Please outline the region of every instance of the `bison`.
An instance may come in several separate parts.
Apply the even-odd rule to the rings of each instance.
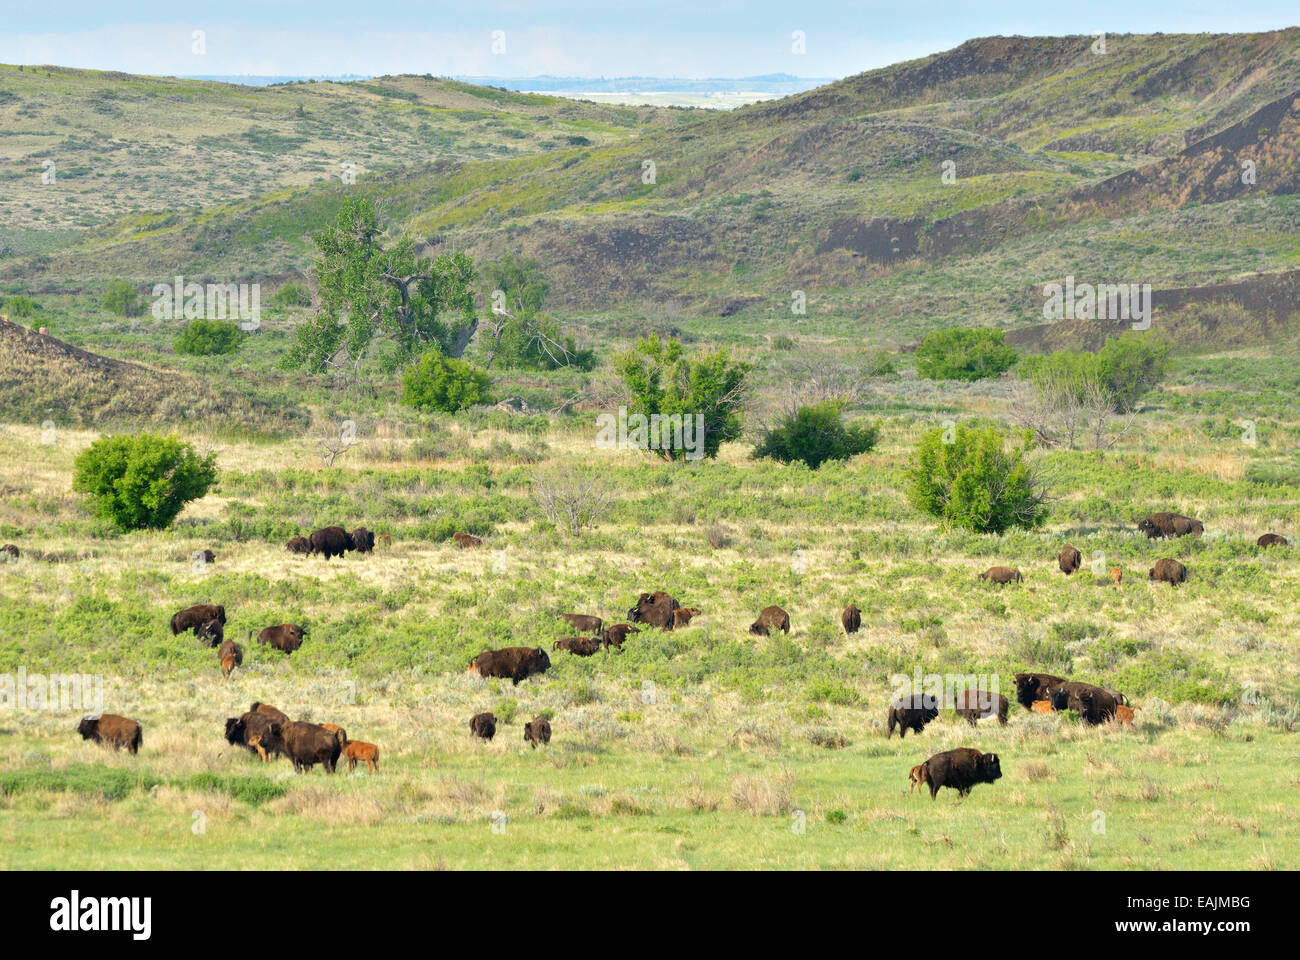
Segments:
[[[846,634],[852,634],[857,632],[861,626],[861,611],[852,603],[842,612],[841,621]]]
[[[244,652],[243,647],[233,640],[226,640],[220,646],[218,650],[218,659],[223,661],[226,656],[233,656],[236,666],[242,665]]]
[[[539,717],[525,724],[524,728],[523,739],[535,749],[538,744],[549,744],[551,737],[551,725],[545,717]]]
[[[216,620],[224,626],[227,621],[224,606],[209,604],[197,604],[175,613],[170,620],[171,631],[174,636],[201,626],[210,620]]]
[[[331,723],[322,723],[318,725],[326,730],[335,734],[340,738],[340,743],[345,745],[348,741],[346,730],[339,725]]]
[[[493,651],[484,651],[470,662],[468,672],[485,677],[510,678],[515,685],[533,674],[544,672],[552,666],[548,656],[542,648],[512,647]]]
[[[15,545],[11,543],[7,543],[0,547],[0,552],[3,556],[2,559],[7,560],[20,558],[20,553],[19,548]]]
[[[348,740],[344,744],[342,750],[342,756],[349,761],[349,772],[354,772],[359,761],[365,762],[370,773],[377,772],[379,753],[376,745],[369,743]]]
[[[1049,714],[1055,711],[1051,700],[1037,700],[1032,703],[1030,709],[1034,712],[1040,714]]]
[[[338,526],[330,526],[313,532],[309,538],[309,553],[323,555],[327,561],[334,556],[343,557],[346,551],[355,550],[355,544],[350,533]]]
[[[1114,691],[1091,684],[1076,682],[1066,682],[1053,689],[1049,697],[1056,711],[1071,710],[1079,714],[1088,725],[1097,725],[1111,719],[1115,714],[1118,706],[1122,704],[1123,696]]]
[[[553,650],[563,649],[575,655],[584,657],[593,655],[602,648],[602,640],[598,637],[585,638],[581,637],[569,637],[560,639],[553,644]]]
[[[570,614],[562,614],[560,618],[567,621],[574,629],[587,634],[601,634],[603,623],[602,618],[590,615]]]
[[[1203,536],[1204,528],[1201,522],[1192,518],[1168,512],[1153,513],[1137,523],[1138,530],[1143,533],[1150,539],[1159,539],[1174,538],[1190,535],[1197,537]]]
[[[993,582],[1002,585],[1013,582],[1021,582],[1023,578],[1019,570],[1014,568],[1003,566],[994,566],[979,575],[979,579]]]
[[[934,755],[922,765],[922,773],[929,787],[932,800],[936,797],[939,789],[945,787],[956,789],[961,797],[968,796],[974,785],[981,783],[993,783],[1002,776],[999,759],[996,754],[985,754],[970,748],[958,748]]]
[[[227,741],[233,745],[239,745],[258,755],[263,762],[269,762],[272,754],[278,755],[281,751],[277,737],[272,731],[272,725],[280,721],[275,717],[256,710],[251,710],[240,717],[227,719],[225,736]]]
[[[457,532],[453,534],[453,539],[459,549],[470,549],[479,547],[483,542],[481,538],[464,532]]]
[[[976,726],[978,720],[996,715],[1000,726],[1006,726],[1009,707],[1007,696],[978,690],[968,690],[956,695],[954,706],[957,714],[967,720],[971,726]]]
[[[337,734],[316,724],[302,721],[284,723],[272,721],[270,732],[277,737],[283,752],[290,758],[296,772],[309,771],[318,763],[323,765],[327,773],[334,773],[342,745]]]
[[[1258,547],[1281,546],[1286,546],[1289,542],[1286,537],[1273,533],[1267,533],[1260,536],[1256,542]]]
[[[1116,585],[1120,585],[1122,582],[1123,573],[1121,568],[1115,567],[1110,570],[1110,576]]]
[[[220,659],[220,664],[222,672],[224,678],[228,679],[231,675],[238,664],[233,653],[224,655]]]
[[[772,605],[763,609],[758,618],[749,628],[750,633],[767,637],[773,629],[778,629],[788,634],[790,630],[790,619],[788,613],[778,606]]]
[[[490,741],[495,736],[497,719],[491,712],[485,712],[476,715],[472,718],[469,725],[472,736]]]
[[[220,647],[224,641],[224,631],[221,622],[216,619],[209,619],[194,629],[194,634],[200,639],[206,642],[212,647]]]
[[[635,606],[628,611],[627,619],[633,623],[642,623],[665,630],[672,630],[675,624],[674,613],[681,605],[676,599],[661,590],[653,593],[641,593]]]
[[[1187,580],[1187,570],[1183,564],[1170,558],[1160,558],[1149,571],[1149,580],[1156,582],[1166,582],[1175,587]]]
[[[1134,711],[1140,708],[1126,706],[1121,704],[1116,706],[1114,718],[1117,723],[1122,725],[1126,724],[1132,728],[1134,717]]]
[[[84,716],[79,723],[78,730],[83,739],[90,739],[102,746],[112,746],[116,751],[125,747],[134,756],[142,745],[142,727],[137,721],[117,715],[109,714]]]
[[[1061,549],[1058,558],[1058,563],[1060,570],[1068,576],[1071,575],[1080,568],[1082,560],[1082,556],[1079,550],[1072,545],[1068,544]]]
[[[888,733],[887,739],[891,739],[896,726],[900,728],[900,738],[905,738],[908,728],[918,734],[922,732],[926,724],[936,718],[939,714],[937,699],[932,695],[915,694],[903,697],[891,704],[887,717]]]
[[[290,654],[301,648],[305,635],[303,628],[295,624],[281,624],[265,628],[258,633],[257,642],[264,645],[268,645],[286,654]],[[249,630],[250,639],[253,631]]]
[[[283,723],[290,723],[290,718],[282,711],[271,705],[258,702],[254,702],[250,707],[250,712],[257,713],[268,716]]]
[[[691,620],[702,612],[699,608],[679,608],[673,611],[673,628],[675,629],[688,626]]]
[[[913,766],[909,772],[909,779],[910,785],[909,790],[909,794],[916,790],[917,787],[927,783],[924,764]]]
[[[612,626],[605,629],[601,635],[601,641],[605,647],[614,646],[620,648],[629,635],[642,632],[637,628],[625,623]]]
[[[1048,694],[1051,689],[1065,682],[1064,678],[1053,675],[1041,673],[1018,673],[1014,678],[1017,689],[1017,701],[1027,709],[1032,709],[1033,702],[1048,699]]]
[[[290,552],[296,554],[309,554],[311,551],[311,545],[308,539],[302,536],[296,536],[289,539],[286,544],[286,549]]]
[[[351,535],[355,550],[360,553],[369,553],[373,552],[375,541],[375,534],[362,526],[352,531]]]

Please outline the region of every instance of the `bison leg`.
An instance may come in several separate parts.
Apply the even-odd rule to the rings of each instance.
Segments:
[[[932,780],[929,780],[929,786],[932,802],[936,797],[939,789],[939,785]]]

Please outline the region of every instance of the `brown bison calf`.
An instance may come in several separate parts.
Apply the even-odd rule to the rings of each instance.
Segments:
[[[469,725],[472,736],[490,741],[495,736],[497,719],[491,712],[485,712],[476,715],[472,718]]]
[[[1080,568],[1082,560],[1082,556],[1079,550],[1070,544],[1066,544],[1062,549],[1058,557],[1058,564],[1062,572],[1070,576]]]
[[[567,621],[573,629],[588,634],[597,634],[602,633],[603,619],[598,616],[574,614],[562,614],[561,619]]]
[[[675,629],[687,626],[694,617],[700,615],[701,611],[699,608],[679,608],[673,611],[673,628]]]
[[[598,637],[585,638],[581,637],[569,637],[560,639],[553,644],[553,650],[558,649],[566,650],[572,654],[585,657],[593,655],[602,648],[602,640]]]
[[[467,672],[484,677],[510,678],[515,685],[533,674],[544,672],[552,666],[548,656],[542,648],[512,647],[494,651],[484,651],[470,662]]]
[[[264,645],[268,645],[282,652],[290,654],[300,649],[305,636],[303,628],[295,624],[282,624],[265,628],[258,633],[257,642]]]
[[[852,602],[842,613],[841,620],[843,628],[847,634],[852,634],[857,632],[861,626],[861,612]]]
[[[1122,582],[1123,573],[1121,569],[1117,567],[1110,570],[1110,576],[1116,585],[1120,585]]]
[[[1004,566],[994,566],[979,575],[979,579],[993,582],[1002,585],[1013,582],[1020,582],[1024,579],[1018,569]]]
[[[772,629],[782,630],[787,635],[790,631],[790,619],[788,613],[778,606],[772,605],[763,609],[758,618],[749,628],[749,632],[756,635],[769,636]]]
[[[227,679],[230,677],[237,665],[235,656],[231,653],[221,657],[220,662],[223,677]]]
[[[551,737],[551,725],[547,719],[539,717],[524,725],[523,738],[534,750],[539,743],[549,744]]]
[[[342,756],[348,760],[350,772],[354,772],[359,761],[366,763],[369,772],[377,772],[379,756],[378,748],[374,744],[349,740],[345,742],[342,751]]]
[[[1276,546],[1287,546],[1289,541],[1283,536],[1272,533],[1266,533],[1258,538],[1257,542],[1257,546],[1263,547]]]
[[[243,656],[244,652],[242,646],[232,640],[225,640],[218,649],[218,659],[224,661],[227,656],[233,657],[235,667],[242,665]]]
[[[641,632],[639,629],[628,624],[619,624],[606,628],[601,635],[601,640],[605,647],[614,646],[620,648],[629,635]]]
[[[991,693],[987,691],[968,690],[956,695],[955,702],[956,713],[968,721],[971,726],[976,726],[979,719],[996,715],[1000,726],[1006,726],[1009,706],[1008,700],[1004,695]]]
[[[913,766],[909,772],[909,779],[910,785],[909,790],[909,794],[916,790],[918,786],[925,785],[927,781],[924,764]]]
[[[470,549],[479,547],[483,542],[481,538],[464,532],[457,532],[453,534],[453,539],[459,549]]]
[[[289,552],[296,554],[307,554],[311,552],[311,545],[307,538],[302,536],[295,536],[287,541],[286,548]]]
[[[175,613],[170,620],[170,629],[174,636],[187,631],[196,629],[211,620],[216,620],[223,625],[227,622],[224,606],[209,604],[198,604]]]
[[[970,748],[959,748],[934,755],[922,765],[924,775],[929,786],[932,800],[936,797],[939,789],[945,787],[956,789],[961,797],[968,796],[974,785],[981,783],[992,783],[1002,776],[999,759],[996,754],[985,754]]]
[[[137,721],[113,714],[101,714],[82,717],[77,730],[84,739],[91,739],[101,746],[112,746],[116,751],[124,747],[134,756],[142,744],[142,727]]]
[[[1125,724],[1132,727],[1134,718],[1134,711],[1139,708],[1117,705],[1114,716],[1115,721],[1119,724],[1123,725]]]
[[[1186,567],[1178,561],[1168,558],[1162,558],[1157,561],[1154,567],[1149,570],[1149,580],[1156,582],[1166,582],[1174,587],[1187,580],[1187,574]]]
[[[1030,708],[1033,712],[1041,714],[1049,714],[1055,711],[1051,700],[1037,700],[1032,703]]]

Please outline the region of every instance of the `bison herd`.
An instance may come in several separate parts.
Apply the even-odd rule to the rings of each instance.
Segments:
[[[319,763],[329,774],[334,772],[341,757],[348,761],[350,770],[355,771],[358,763],[363,761],[371,773],[378,770],[379,750],[375,744],[351,740],[342,726],[329,723],[320,724],[292,720],[276,707],[255,701],[247,712],[236,718],[228,718],[225,723],[225,737],[228,743],[246,748],[266,763],[277,757],[288,757],[296,772],[309,771]]]
[[[217,649],[217,659],[224,677],[228,678],[236,667],[242,666],[245,652],[243,646],[224,637],[224,630],[227,620],[225,606],[212,604],[196,604],[173,614],[169,623],[173,636],[189,631],[209,646]],[[304,628],[296,624],[287,623],[265,627],[256,634],[257,643],[271,647],[286,654],[291,654],[300,648],[306,636]],[[252,643],[254,632],[250,627],[247,633],[248,642]]]

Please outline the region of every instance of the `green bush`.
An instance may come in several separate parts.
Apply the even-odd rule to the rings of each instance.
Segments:
[[[232,353],[239,349],[244,335],[235,322],[220,320],[204,320],[200,319],[189,322],[174,342],[175,353],[190,355],[216,355]]]
[[[1014,348],[1004,344],[1004,331],[982,328],[953,328],[928,333],[916,351],[915,358],[917,374],[924,379],[973,381],[998,376],[1016,363],[1020,356]]]
[[[269,302],[273,307],[282,308],[311,305],[311,296],[309,291],[299,284],[290,281],[271,297]]]
[[[447,357],[436,351],[426,354],[405,370],[402,382],[402,402],[422,411],[456,412],[472,405],[491,402],[489,393],[490,379],[487,373],[465,361]]]
[[[878,438],[878,428],[873,425],[845,425],[839,404],[833,400],[799,408],[795,411],[784,415],[773,428],[767,431],[754,451],[754,458],[768,457],[787,464],[799,459],[815,470],[827,460],[844,460],[872,449]]]
[[[1133,409],[1141,396],[1156,386],[1166,375],[1169,363],[1169,346],[1166,341],[1136,332],[1130,332],[1108,340],[1097,353],[1062,350],[1048,355],[1025,358],[1020,367],[1020,376],[1034,385],[1039,391],[1059,394],[1060,398],[1083,402],[1094,392],[1103,391],[1113,399],[1115,410],[1126,411]]]
[[[140,306],[140,296],[132,284],[124,280],[112,280],[108,285],[102,297],[103,307],[113,313],[126,317],[133,316],[139,312]]]
[[[1001,533],[1012,527],[1036,528],[1046,520],[1045,494],[1031,466],[1024,460],[1025,435],[1020,447],[1008,448],[1008,438],[991,426],[982,428],[961,425],[930,430],[920,439],[906,474],[908,500],[915,508],[948,524],[981,533]]]
[[[30,298],[22,295],[13,295],[3,301],[5,311],[11,320],[24,319],[31,317],[37,308],[36,302]]]
[[[168,527],[187,503],[205,495],[216,481],[217,473],[214,453],[202,458],[191,447],[173,436],[164,437],[150,434],[120,435],[101,437],[75,458],[73,489],[92,498],[95,515],[125,530]]]

